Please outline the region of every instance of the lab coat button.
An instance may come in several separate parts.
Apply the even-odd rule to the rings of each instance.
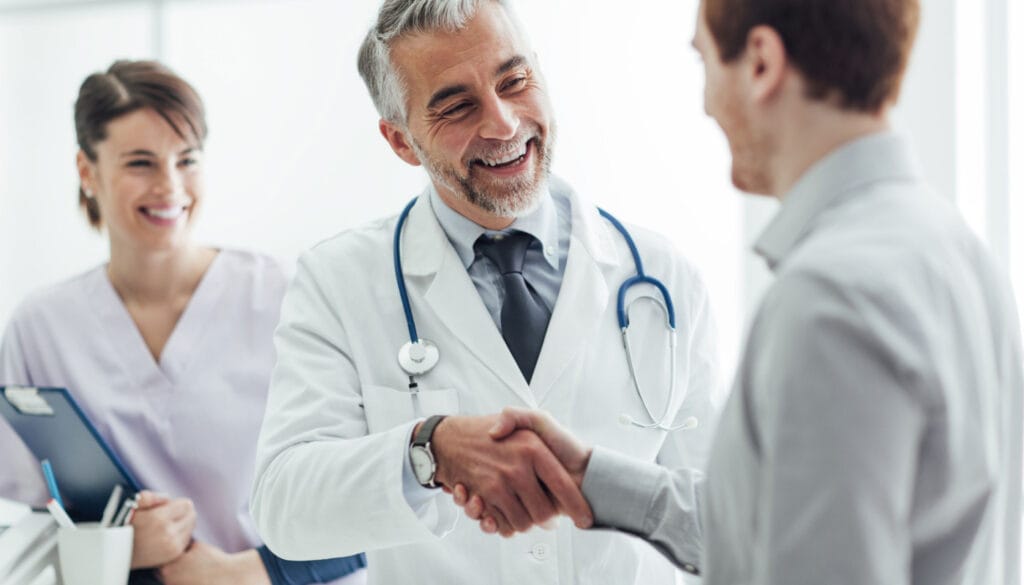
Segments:
[[[539,561],[545,561],[548,555],[548,546],[541,543],[533,546],[531,550],[531,554],[535,559]]]

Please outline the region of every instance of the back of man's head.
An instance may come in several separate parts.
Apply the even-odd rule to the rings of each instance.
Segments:
[[[788,59],[805,77],[808,96],[813,99],[833,99],[844,109],[875,113],[897,98],[918,26],[920,9],[919,0],[704,0],[706,21],[723,63],[730,63],[744,54],[750,30],[763,24],[777,31],[785,45]]]

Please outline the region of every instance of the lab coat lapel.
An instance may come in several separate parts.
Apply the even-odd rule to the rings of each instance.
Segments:
[[[403,235],[403,271],[407,278],[407,286],[423,297],[438,319],[459,342],[482,362],[511,390],[529,406],[536,407],[536,402],[519,369],[464,267],[436,219],[425,193],[419,199],[411,211]],[[441,333],[422,330],[418,331],[422,338],[437,342],[443,361],[445,351],[452,351],[449,341],[440,337]],[[413,312],[420,310],[413,297]]]
[[[612,233],[593,205],[579,200],[575,194],[569,191],[572,209],[572,233],[566,267],[562,283],[531,384],[534,396],[542,403],[550,390],[572,361],[594,338],[601,319],[605,317],[610,288],[606,275],[618,262]],[[552,189],[569,187],[552,182]]]

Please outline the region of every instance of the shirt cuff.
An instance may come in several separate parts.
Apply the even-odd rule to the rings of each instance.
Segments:
[[[637,460],[595,445],[590,458],[581,487],[584,496],[591,506],[594,515],[595,527],[610,527],[636,534],[645,534],[646,521],[662,470],[655,464]]]

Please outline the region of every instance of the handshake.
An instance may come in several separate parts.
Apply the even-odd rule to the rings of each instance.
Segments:
[[[548,526],[558,514],[567,514],[580,529],[593,525],[593,514],[580,489],[592,450],[559,426],[555,420],[543,412],[507,407],[501,414],[485,416],[454,416],[446,418],[435,428],[431,444],[436,462],[435,479],[472,520],[479,521],[482,531],[508,537],[536,526]]]

